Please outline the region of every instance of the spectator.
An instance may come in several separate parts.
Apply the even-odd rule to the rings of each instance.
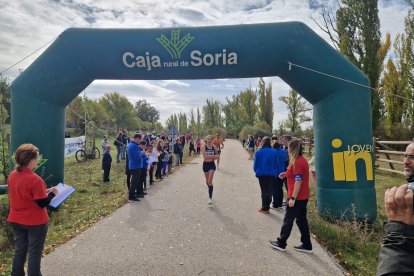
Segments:
[[[275,149],[271,148],[270,138],[266,136],[263,139],[256,154],[254,162],[254,169],[256,177],[258,178],[261,190],[262,206],[258,211],[264,214],[268,214],[270,208],[271,198],[273,194],[273,186],[274,178],[278,176],[277,166],[278,162],[278,157],[277,153]]]
[[[142,150],[140,146],[142,139],[142,134],[136,133],[133,138],[128,145],[127,150],[129,165],[129,169],[132,175],[131,183],[129,191],[129,199],[128,197],[129,202],[133,202],[140,201],[137,197],[145,197],[142,189],[142,185],[140,185],[141,170],[143,166],[143,155],[145,154]],[[137,195],[136,193],[137,190]]]
[[[121,162],[120,161],[123,149],[123,145],[122,132],[119,132],[114,142],[115,147],[116,145],[117,153],[117,163]]]
[[[255,150],[255,143],[254,139],[252,135],[249,135],[248,138],[247,145],[249,156],[249,160],[252,160],[253,158],[253,157]]]
[[[310,169],[312,177],[313,182],[315,185],[316,187],[316,176],[315,167],[315,163],[314,148],[312,148],[311,151],[311,158],[309,162]]]
[[[102,143],[101,142],[102,153],[106,150],[106,146],[109,145],[108,139],[108,135],[104,135]]]
[[[383,245],[380,250],[377,271],[377,276],[390,275],[414,275],[414,264],[413,260],[414,244],[414,224],[413,201],[413,188],[409,189],[407,183],[399,187],[395,187],[386,190],[384,198],[384,203],[387,216],[389,221],[385,225],[386,234],[383,241]],[[407,178],[407,182],[414,183],[414,142],[407,146],[404,157],[404,173]]]
[[[275,177],[273,181],[273,199],[272,208],[274,209],[281,210],[283,205],[283,179],[278,178],[280,177]],[[287,152],[283,149],[282,149],[280,144],[278,143],[277,138],[274,141],[272,136],[273,143],[272,147],[275,149],[278,157],[278,160],[276,165],[276,169],[278,173],[278,175],[282,172],[286,171],[286,166],[285,161],[287,158]]]
[[[196,152],[193,139],[191,138],[190,137],[189,144],[189,155],[190,157],[193,150],[194,152],[194,156],[196,153]]]
[[[179,166],[180,164],[180,156],[182,155],[183,147],[181,141],[182,140],[178,137],[177,136],[176,141],[174,144],[174,150],[175,160],[176,158],[175,166]]]
[[[12,266],[12,275],[25,275],[24,266],[27,255],[28,265],[28,275],[41,275],[40,267],[42,253],[48,228],[48,222],[49,218],[46,208],[52,199],[58,192],[56,188],[46,189],[46,185],[42,178],[32,171],[38,166],[40,158],[38,148],[31,144],[23,144],[17,148],[14,156],[16,167],[8,178],[8,186],[10,205],[10,212],[7,221],[12,224],[15,248]]]
[[[164,140],[162,140],[160,139],[157,144],[157,154],[158,158],[157,167],[155,175],[155,178],[158,179],[162,180],[163,179],[162,175],[162,171],[164,155],[166,154],[164,150]]]
[[[111,146],[109,145],[107,145],[105,150],[103,153],[102,165],[103,175],[103,182],[107,183],[110,182],[109,176],[110,174],[112,159],[110,152]]]
[[[126,159],[126,147],[128,143],[128,138],[126,129],[123,129],[122,132],[122,141],[123,145],[122,146],[121,159],[124,160]]]
[[[201,140],[198,136],[196,139],[196,150],[197,148],[196,154],[199,155],[200,155],[201,144]]]
[[[148,154],[146,146],[147,146],[147,144],[145,140],[142,140],[140,146],[141,148],[145,154],[143,156],[143,165],[141,169],[140,184],[141,185],[144,192],[143,191],[144,196],[146,194],[145,192],[147,189],[147,185],[146,181],[148,170],[148,158],[147,154]]]
[[[290,142],[288,147],[289,157],[289,165],[287,171],[279,175],[280,179],[286,177],[288,182],[288,204],[279,237],[274,241],[270,241],[271,247],[281,251],[286,251],[287,241],[290,235],[295,219],[301,234],[301,240],[302,244],[293,247],[294,249],[301,252],[312,253],[312,246],[307,217],[307,204],[310,196],[309,183],[309,166],[306,160],[303,156],[303,149],[301,141],[302,140],[296,139]]]
[[[154,172],[153,174],[154,167],[154,163],[156,159],[157,161],[157,154],[153,151],[154,147],[151,143],[148,147],[148,164],[149,168],[148,172],[149,176],[149,184],[150,186],[153,185],[154,181],[153,178]]]

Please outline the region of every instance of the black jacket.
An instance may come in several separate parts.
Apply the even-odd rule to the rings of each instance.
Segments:
[[[395,275],[414,275],[414,225],[409,225],[399,222],[388,222],[385,226],[386,234],[380,251],[376,276]]]

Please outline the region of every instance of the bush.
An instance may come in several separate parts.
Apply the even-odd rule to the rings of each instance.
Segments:
[[[10,210],[8,196],[6,195],[0,195],[0,252],[3,252],[13,247],[13,235],[12,231],[11,226],[8,222],[7,224],[7,218]]]
[[[406,140],[408,141],[413,139],[414,138],[412,130],[410,130],[409,126],[403,123],[395,124],[392,126],[386,126],[386,124],[385,123],[381,123],[374,131],[374,136],[379,138],[381,140],[400,140],[398,141]]]

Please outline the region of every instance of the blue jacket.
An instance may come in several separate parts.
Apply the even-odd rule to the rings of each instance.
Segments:
[[[138,169],[143,168],[143,160],[142,149],[133,141],[132,141],[128,144],[127,149],[127,150],[129,165],[128,163],[129,169]]]
[[[263,176],[278,176],[277,165],[278,167],[279,162],[279,158],[277,153],[275,149],[269,147],[265,147],[257,151],[254,160],[254,169],[256,176],[256,177]]]
[[[279,176],[280,172],[281,173],[286,171],[286,160],[288,160],[288,155],[287,151],[281,148],[277,148],[279,149],[275,149],[277,153],[278,157],[278,162],[276,168]]]

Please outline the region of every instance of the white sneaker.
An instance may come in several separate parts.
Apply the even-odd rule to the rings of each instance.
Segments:
[[[212,199],[209,199],[208,202],[209,207],[212,207],[213,205]]]

